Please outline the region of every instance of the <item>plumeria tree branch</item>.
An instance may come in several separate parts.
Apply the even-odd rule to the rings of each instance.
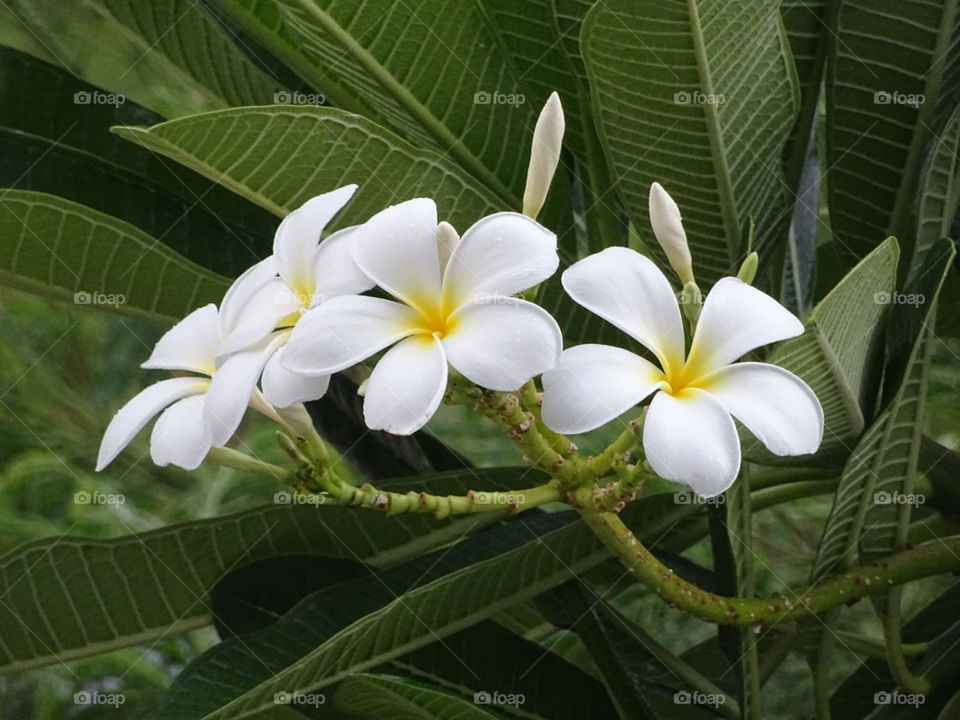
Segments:
[[[722,596],[705,590],[683,579],[662,563],[644,546],[616,514],[596,507],[592,493],[585,489],[576,492],[580,516],[608,549],[634,577],[669,603],[701,619],[718,624],[736,626],[770,624],[792,621],[860,600],[865,596],[923,577],[960,570],[960,537],[950,538],[900,552],[878,561],[848,570],[802,589],[775,596],[746,598]]]

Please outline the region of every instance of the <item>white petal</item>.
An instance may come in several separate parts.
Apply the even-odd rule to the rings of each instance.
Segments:
[[[429,199],[421,198],[407,201],[381,211],[357,229],[352,251],[354,259],[362,270],[381,287],[396,297],[414,306],[427,300],[435,301],[440,291],[440,271],[437,240],[437,213],[435,203]]]
[[[353,226],[334,233],[321,242],[315,253],[312,270],[315,291],[309,306],[312,307],[339,295],[360,294],[373,288],[375,284],[357,265],[352,256],[352,247],[356,237],[355,232],[358,226]]]
[[[803,325],[796,317],[770,296],[736,278],[726,277],[717,282],[706,297],[693,338],[689,360],[693,377],[724,367],[750,351],[767,344],[803,334]]]
[[[819,401],[809,386],[796,376],[783,368],[764,363],[745,362],[728,366],[717,371],[701,382],[700,386],[707,391],[731,414],[745,426],[773,453],[780,456],[811,454],[819,448],[823,432],[823,412]]]
[[[646,360],[624,349],[596,344],[575,346],[564,351],[555,367],[543,375],[543,420],[549,428],[562,433],[582,433],[604,425],[640,402],[657,389],[663,380],[663,372]]]
[[[223,338],[227,337],[234,331],[251,299],[262,286],[277,278],[278,274],[276,258],[271,255],[262,261],[249,268],[235,280],[226,293],[220,307],[220,333]]]
[[[537,216],[544,203],[559,160],[565,127],[564,116],[558,93],[552,92],[541,111],[535,127],[523,201],[523,213],[533,218]]]
[[[562,284],[570,296],[578,303],[625,332],[653,352],[667,371],[670,367],[677,369],[682,365],[684,352],[684,331],[677,298],[667,279],[651,260],[628,248],[611,247],[577,262],[562,274]]]
[[[212,374],[219,349],[219,325],[217,308],[211,303],[192,312],[175,325],[160,338],[147,361],[140,366],[147,369],[185,370],[208,375]]]
[[[220,350],[220,357],[254,346],[270,334],[278,325],[282,319],[299,312],[304,308],[299,297],[278,276],[264,284],[249,297],[243,309],[236,317],[233,330],[224,340]]]
[[[741,459],[739,441],[733,421],[728,412],[706,392],[695,388],[689,388],[679,398],[662,391],[655,395],[650,405],[644,425],[643,442],[648,462],[657,474],[666,479],[686,484],[702,497],[712,497],[725,491],[734,481],[738,473]]]
[[[264,395],[267,402],[277,408],[287,408],[294,404],[318,399],[326,393],[330,379],[330,375],[323,375],[311,377],[292,373],[281,365],[281,359],[287,347],[281,347],[271,356],[263,370],[261,381]]]
[[[160,416],[153,428],[150,445],[152,461],[158,466],[175,465],[187,470],[193,470],[201,464],[211,448],[211,440],[203,421],[203,407],[206,396],[196,395],[179,401],[167,408]]]
[[[409,307],[389,300],[365,296],[348,295],[336,297],[307,312],[296,325],[283,357],[282,364],[289,371],[308,376],[327,375],[352,366],[412,333],[420,316]]]
[[[658,241],[667,256],[669,263],[684,284],[693,280],[692,262],[687,239],[682,223],[680,211],[676,203],[659,183],[654,182],[651,187],[649,198],[649,211],[651,226]]]
[[[219,447],[225,444],[235,432],[243,417],[267,360],[288,337],[288,333],[283,333],[272,338],[268,338],[252,348],[232,354],[221,362],[214,375],[207,392],[203,410],[205,423],[214,446]]]
[[[504,212],[483,218],[468,229],[451,255],[444,274],[443,285],[444,291],[454,307],[482,296],[512,295],[538,284],[552,275],[558,267],[557,240],[554,234],[532,219],[518,213]]]
[[[433,336],[419,335],[402,341],[384,355],[377,364],[367,383],[364,405],[365,422],[369,428],[382,430],[399,435],[408,435],[420,429],[433,415],[440,403],[446,388],[447,376],[447,364],[442,344]]]
[[[135,396],[115,414],[104,434],[99,451],[96,470],[100,471],[116,458],[142,428],[158,413],[169,404],[188,396],[203,393],[211,382],[207,378],[184,377],[163,380],[148,387]]]
[[[474,302],[461,307],[450,319],[453,328],[442,340],[450,364],[470,380],[485,388],[504,391],[515,390],[532,377],[552,368],[558,360],[562,346],[561,332],[552,316],[536,304],[509,297],[492,297],[489,302]]]
[[[357,189],[357,185],[347,185],[331,192],[314,197],[289,214],[279,226],[274,239],[274,254],[276,258],[280,275],[289,286],[297,292],[303,293],[312,287],[313,260],[323,229],[351,198]]]

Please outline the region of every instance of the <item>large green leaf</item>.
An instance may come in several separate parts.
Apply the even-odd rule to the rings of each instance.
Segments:
[[[205,9],[203,3],[192,0],[152,0],[146,3],[135,0],[76,0],[67,4],[57,0],[7,0],[4,5],[43,47],[48,60],[54,59],[75,75],[112,93],[120,93],[167,117],[171,117],[235,105],[261,104],[273,101],[274,93],[283,88],[244,54],[226,29]],[[99,44],[96,52],[90,52],[91,38],[110,38]]]
[[[881,9],[868,0],[848,0],[841,3],[826,78],[827,122],[827,158],[831,226],[847,258],[861,258],[886,236],[895,235],[906,244],[912,241],[912,217],[921,171],[930,141],[938,135],[960,96],[960,50],[956,42],[960,19],[957,0],[899,3]]]
[[[762,253],[782,241],[789,215],[780,159],[798,107],[795,72],[781,28],[778,5],[764,0],[719,0],[647,2],[612,0],[594,5],[583,24],[581,39],[599,131],[628,212],[641,235],[649,238],[648,193],[651,182],[660,181],[679,203],[698,275],[704,287],[735,268],[752,223],[754,248]]]
[[[496,716],[485,711],[482,706],[431,688],[393,677],[363,673],[346,678],[340,685],[334,697],[334,703],[338,709],[369,720],[379,720],[388,717],[394,720],[496,720]]]
[[[894,290],[898,255],[898,244],[891,237],[852,270],[814,309],[805,322],[806,333],[783,343],[769,356],[769,361],[793,372],[805,380],[818,396],[824,411],[825,423],[823,442],[819,455],[832,464],[849,454],[848,444],[861,433],[865,424],[864,416],[873,406],[880,358],[879,345],[882,341],[886,312],[889,306],[883,302],[890,299]],[[764,456],[766,462],[775,462],[774,458]]]
[[[168,323],[182,317],[197,307],[210,302],[218,302],[229,285],[227,279],[189,261],[144,232],[123,221],[73,202],[49,194],[20,190],[0,190],[0,283],[59,299],[122,312]]]
[[[960,105],[954,111],[932,149],[921,183],[917,209],[916,239],[910,264],[910,277],[914,276],[921,271],[928,253],[935,243],[942,238],[951,236],[951,227],[960,204]]]
[[[517,209],[522,190],[533,121],[545,97],[525,97],[519,80],[504,56],[502,46],[478,3],[422,0],[414,5],[376,0],[217,0],[218,5],[264,45],[282,58],[309,83],[339,107],[368,116],[400,133],[410,142],[448,155],[453,162],[495,193],[509,209]],[[519,94],[516,105],[506,101]]]
[[[225,110],[172,121],[149,128],[115,128],[115,132],[154,151],[167,156],[215,180],[275,214],[282,217],[313,196],[351,182],[362,185],[338,221],[342,226],[361,221],[391,204],[414,197],[428,196],[436,200],[442,216],[461,230],[489,212],[503,208],[497,200],[448,159],[433,152],[416,148],[365,118],[336,109],[308,107],[278,106]]]
[[[537,536],[533,526],[554,524],[565,519],[546,515],[510,524],[454,547],[422,571],[398,568],[392,577],[382,573],[368,583],[382,592],[385,583],[398,598],[373,611],[368,607],[376,598],[354,592],[338,600],[326,592],[310,596],[279,621],[257,635],[244,637],[244,645],[225,643],[210,652],[211,658],[193,672],[186,671],[176,685],[162,716],[165,720],[196,718],[245,718],[271,704],[275,693],[320,691],[350,675],[399,657],[487,619],[506,608],[529,599],[604,561],[609,555],[595,537],[580,522]],[[657,536],[679,520],[702,509],[673,504],[667,512],[659,498],[652,502],[641,501],[623,510],[626,522],[642,522],[644,536]],[[326,639],[337,608],[354,613],[367,613]],[[210,687],[218,697],[243,693],[229,702],[218,701],[215,710],[202,692]],[[516,542],[535,538],[516,548]]]
[[[897,501],[897,495],[912,494],[922,433],[927,372],[930,359],[931,314],[953,255],[952,244],[943,240],[938,252],[932,253],[925,273],[903,298],[913,297],[920,302],[897,304],[891,335],[902,339],[891,346],[906,345],[909,354],[904,368],[892,358],[888,364],[886,382],[896,389],[888,405],[861,439],[845,467],[818,550],[813,577],[819,579],[835,570],[843,570],[855,563],[859,555],[866,561],[901,547],[905,544],[911,504]]]
[[[207,593],[227,573],[242,564],[279,554],[312,553],[350,561],[360,560],[374,567],[389,565],[456,539],[473,529],[500,518],[500,513],[445,522],[420,514],[387,518],[346,508],[275,504],[224,517],[176,525],[137,535],[106,540],[63,537],[32,542],[16,548],[0,559],[4,595],[0,610],[0,670],[7,672],[88,655],[142,642],[211,622]],[[443,474],[423,481],[436,492],[458,493],[465,487],[520,487],[525,469],[492,469]]]
[[[194,262],[218,272],[236,276],[267,253],[277,222],[273,216],[214,183],[183,167],[130,144],[108,131],[112,125],[138,125],[159,122],[162,118],[130,102],[119,104],[76,104],[75,94],[91,97],[101,90],[78,80],[65,71],[14,50],[0,47],[0,155],[5,159],[0,168],[0,186],[53,193],[134,224]]]

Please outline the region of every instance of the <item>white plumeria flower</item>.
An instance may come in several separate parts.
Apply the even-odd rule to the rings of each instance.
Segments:
[[[222,371],[233,373],[232,358],[217,366],[217,359],[221,346],[220,323],[216,306],[211,304],[193,311],[161,337],[143,368],[193,372],[197,375],[162,380],[144,389],[115,414],[104,434],[95,470],[100,471],[113,461],[143,427],[163,410],[153,429],[150,442],[151,459],[159,466],[173,464],[188,470],[197,468],[215,443],[204,421],[205,412],[211,403],[209,392],[212,382]],[[253,397],[248,389],[243,409],[250,403],[275,419],[279,419],[258,393]],[[230,429],[230,435],[234,432],[242,417],[242,410]]]
[[[742,457],[734,417],[776,455],[801,455],[816,452],[823,436],[823,413],[816,395],[802,380],[786,370],[768,363],[734,361],[758,347],[802,334],[804,325],[770,296],[733,277],[720,279],[706,297],[688,355],[684,349],[684,330],[678,301],[666,277],[653,262],[629,248],[613,247],[581,260],[563,272],[563,287],[576,302],[619,328],[653,353],[660,367],[625,349],[595,344],[580,345],[564,351],[556,367],[544,375],[543,421],[552,429],[564,433],[582,433],[607,423],[654,393],[643,427],[643,445],[650,465],[660,477],[686,484],[704,498],[722,494],[736,479]]]
[[[307,377],[289,372],[280,364],[284,349],[293,327],[307,310],[337,295],[360,293],[373,287],[373,283],[353,262],[350,250],[354,228],[348,228],[332,234],[321,242],[320,237],[325,227],[350,199],[357,189],[357,185],[348,185],[310,200],[285,218],[276,232],[272,255],[250,268],[236,280],[226,294],[221,306],[221,321],[224,340],[220,355],[234,360],[217,375],[210,390],[214,402],[207,407],[207,424],[217,445],[226,442],[235,428],[234,419],[243,414],[247,398],[260,378],[265,399],[273,406],[283,408],[324,396],[329,383],[329,375]]]
[[[375,367],[365,387],[364,414],[367,427],[407,435],[421,428],[437,409],[445,392],[449,365],[480,386],[496,390],[513,390],[555,364],[562,346],[559,327],[546,310],[511,296],[548,278],[558,267],[555,235],[525,215],[508,212],[491,215],[476,222],[459,241],[451,225],[437,222],[437,208],[431,199],[414,199],[384,210],[356,230],[352,253],[359,268],[398,301],[359,295],[338,296],[310,310],[296,326],[282,362],[292,372],[312,376],[329,374],[352,366],[392,345]]]

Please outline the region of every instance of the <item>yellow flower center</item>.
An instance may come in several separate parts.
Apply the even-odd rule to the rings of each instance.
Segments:
[[[452,309],[448,303],[430,298],[424,298],[408,301],[412,308],[416,310],[419,316],[414,324],[414,333],[421,335],[442,338],[452,332],[456,324],[456,320],[451,317]]]

